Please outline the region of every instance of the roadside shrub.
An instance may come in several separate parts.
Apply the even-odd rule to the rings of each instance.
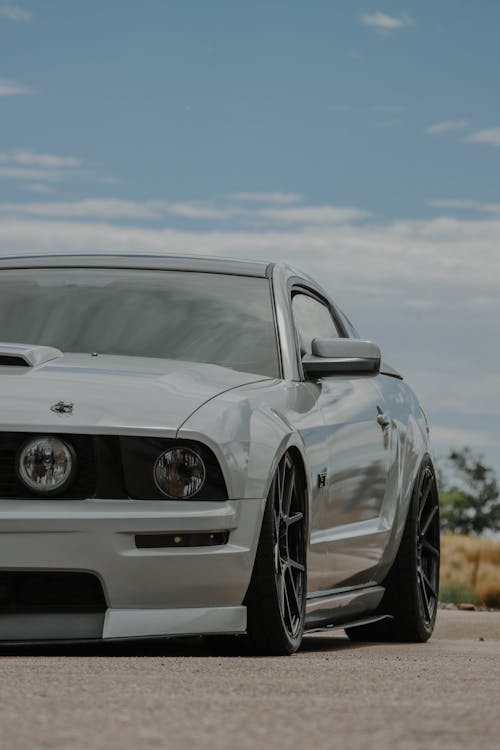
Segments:
[[[473,590],[464,582],[453,580],[444,580],[440,586],[440,599],[442,602],[455,604],[468,603],[475,603],[476,599],[476,596]]]
[[[446,533],[441,535],[441,578],[440,601],[458,604],[467,603],[483,604],[492,608],[500,608],[500,541],[478,537],[469,537],[465,535]]]

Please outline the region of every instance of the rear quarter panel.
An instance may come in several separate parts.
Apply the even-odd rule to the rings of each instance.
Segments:
[[[384,521],[391,530],[391,535],[377,572],[377,580],[382,581],[394,560],[401,541],[414,487],[423,458],[430,453],[429,438],[426,419],[412,388],[402,379],[381,374],[376,379],[376,385],[383,399],[385,409],[392,421],[392,435],[394,458],[389,473],[388,501],[383,510]]]

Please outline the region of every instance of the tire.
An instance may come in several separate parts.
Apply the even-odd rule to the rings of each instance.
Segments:
[[[275,473],[268,496],[251,580],[244,602],[247,607],[247,643],[250,653],[262,655],[281,655],[292,654],[300,647],[304,629],[306,594],[306,557],[307,535],[306,492],[301,468],[288,451],[282,458]]]
[[[433,632],[437,611],[439,587],[439,559],[440,553],[439,530],[439,502],[435,474],[430,457],[425,457],[414,489],[402,540],[395,561],[383,583],[385,594],[375,614],[391,615],[393,619],[386,619],[370,624],[346,629],[347,636],[354,641],[426,642]]]

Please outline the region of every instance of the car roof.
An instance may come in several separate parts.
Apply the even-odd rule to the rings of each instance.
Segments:
[[[16,255],[0,257],[0,269],[78,267],[149,269],[192,271],[258,277],[270,277],[274,264],[264,261],[252,261],[218,257],[136,253],[107,253],[51,254]]]

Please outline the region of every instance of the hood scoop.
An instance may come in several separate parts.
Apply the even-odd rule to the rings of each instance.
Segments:
[[[12,343],[0,343],[0,366],[22,367],[31,368],[39,366],[58,358],[63,357],[63,353],[59,349],[43,346]]]

